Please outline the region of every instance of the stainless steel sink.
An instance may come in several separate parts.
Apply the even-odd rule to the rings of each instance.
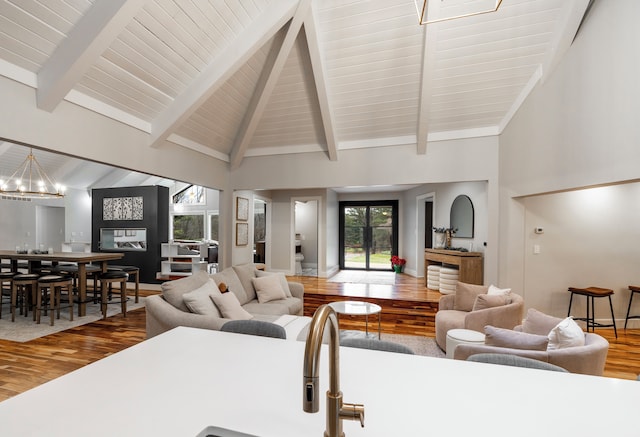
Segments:
[[[214,426],[209,426],[202,431],[195,437],[257,437],[257,436],[240,432]]]

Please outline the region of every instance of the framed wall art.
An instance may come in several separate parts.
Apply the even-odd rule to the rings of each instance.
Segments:
[[[236,219],[240,221],[248,221],[249,200],[246,198],[240,197],[236,197]]]
[[[248,245],[248,223],[236,223],[236,246],[244,246]]]

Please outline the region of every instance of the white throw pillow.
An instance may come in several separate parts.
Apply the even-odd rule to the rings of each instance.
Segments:
[[[567,317],[560,322],[548,333],[549,342],[547,350],[552,350],[578,346],[583,346],[585,343],[585,336],[583,331],[579,325],[570,317]]]
[[[258,270],[256,272],[256,277],[276,276],[280,279],[281,286],[285,293],[286,297],[292,297],[288,282],[284,273],[280,272],[270,272]]]
[[[493,285],[490,285],[487,292],[488,295],[509,295],[511,292],[511,288],[509,288],[501,289]]]
[[[213,280],[209,279],[205,284],[198,288],[183,295],[183,300],[188,309],[193,313],[203,315],[211,315],[217,317],[222,317],[218,309],[209,296],[211,293],[219,293],[218,289]]]
[[[281,285],[280,277],[273,275],[271,276],[267,276],[252,278],[252,282],[256,292],[259,303],[264,303],[275,300],[285,299],[286,295]]]
[[[241,306],[239,301],[235,294],[231,292],[226,293],[210,294],[210,298],[220,311],[225,319],[226,318],[236,320],[244,320],[251,319],[254,317]]]

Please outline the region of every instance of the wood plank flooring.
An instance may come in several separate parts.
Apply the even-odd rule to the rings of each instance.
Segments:
[[[116,316],[24,343],[19,343],[0,340],[0,402],[27,390],[143,341],[145,337],[145,309],[128,311],[127,317]],[[425,291],[422,280],[405,275],[399,275],[395,286],[372,285],[355,287],[351,284],[332,283],[320,278],[302,277],[289,278],[302,282],[309,299],[305,299],[305,313],[313,313],[313,305],[320,302],[323,295],[325,301],[353,298],[376,302],[387,298],[391,304],[382,311],[394,311],[393,317],[383,316],[382,332],[434,336],[433,324],[429,322],[434,303],[440,295],[436,292]],[[610,328],[595,331],[611,342],[604,376],[626,379],[635,379],[640,372],[640,329],[619,329],[617,340]],[[364,321],[359,318],[343,318],[339,321],[344,329],[364,329]],[[141,291],[141,295],[149,295],[155,292]]]

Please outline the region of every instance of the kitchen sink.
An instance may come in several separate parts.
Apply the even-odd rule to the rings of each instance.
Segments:
[[[214,426],[209,426],[202,431],[195,437],[257,437],[257,436],[240,432]]]

